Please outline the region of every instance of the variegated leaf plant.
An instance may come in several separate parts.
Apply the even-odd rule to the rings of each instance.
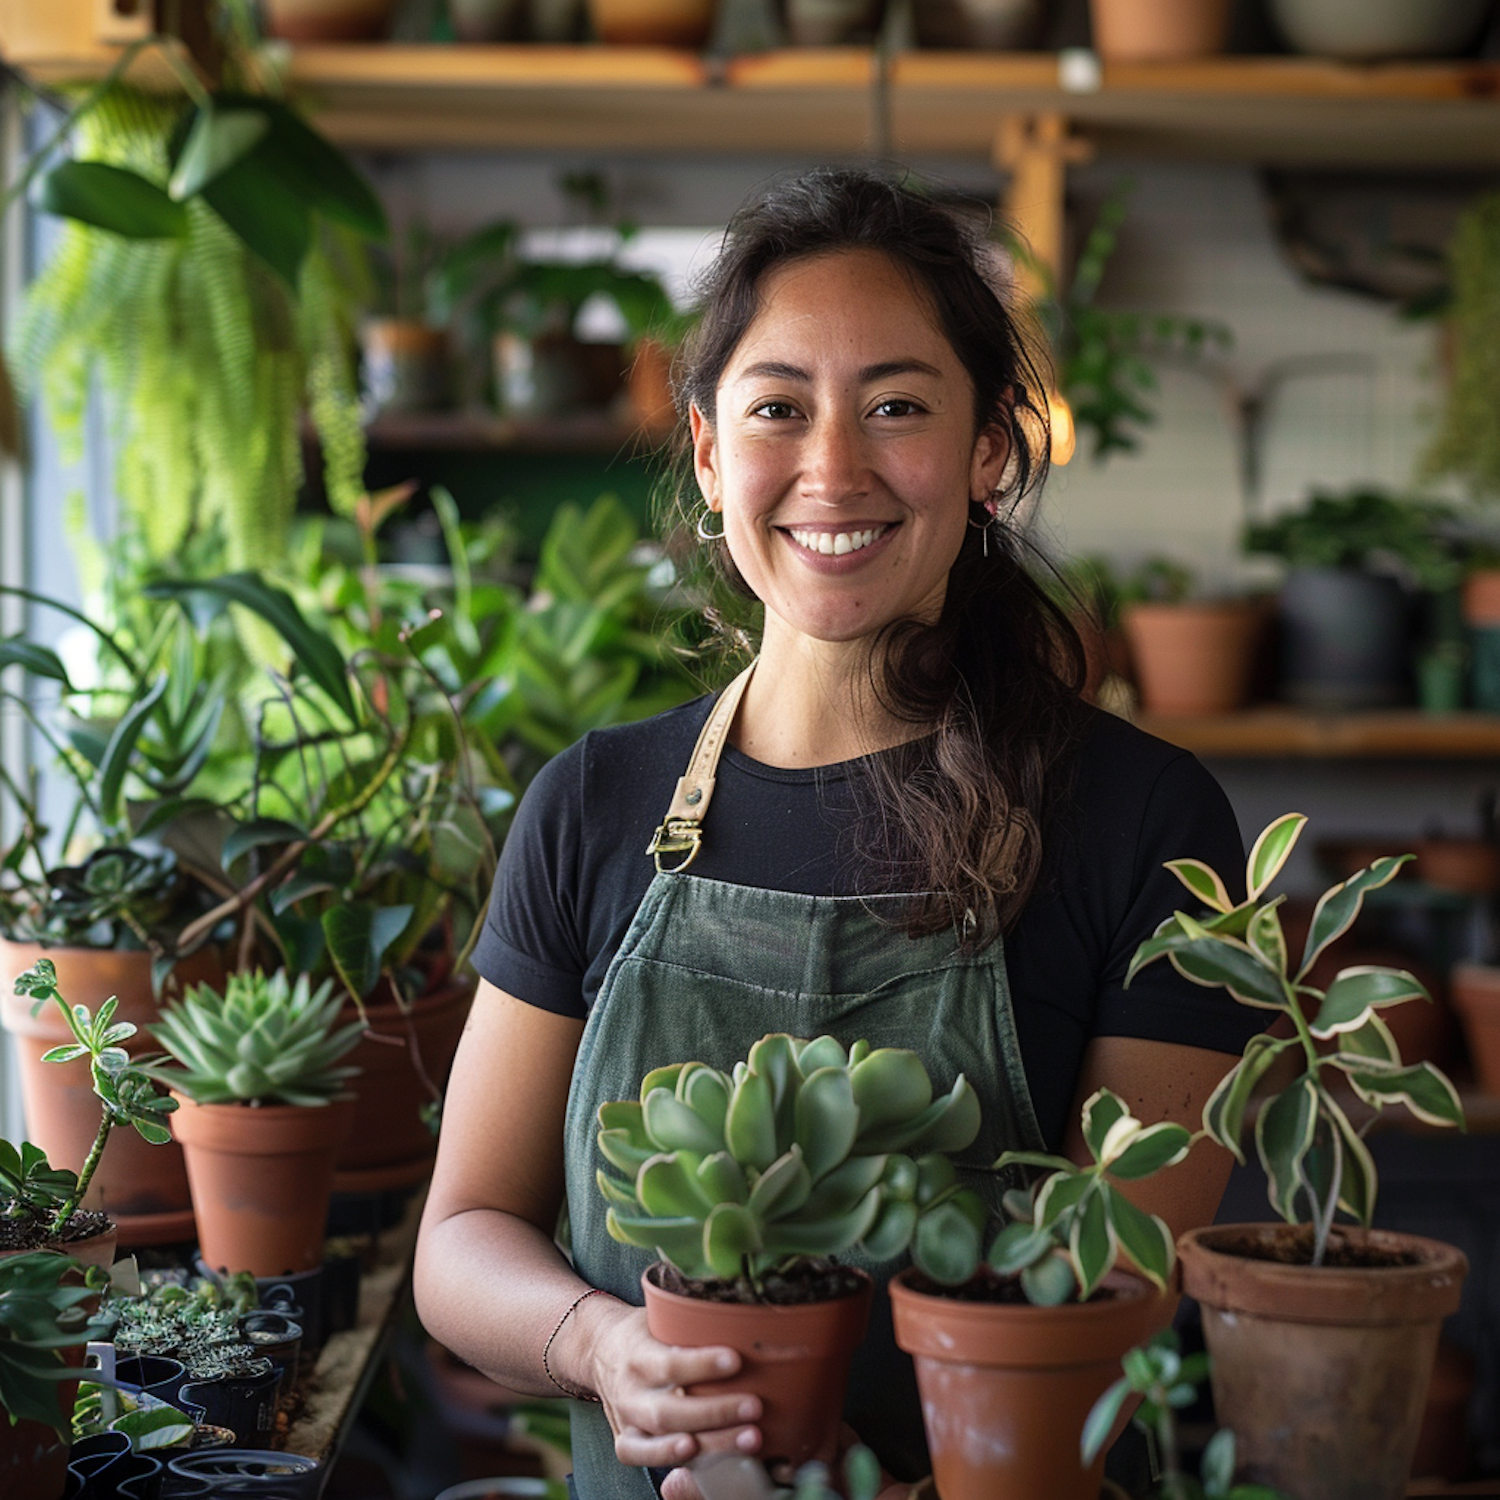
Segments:
[[[1140,1180],[1184,1159],[1192,1143],[1192,1133],[1181,1125],[1165,1122],[1147,1126],[1131,1115],[1123,1100],[1106,1088],[1088,1098],[1082,1112],[1083,1135],[1094,1161],[1082,1167],[1060,1156],[1026,1151],[1006,1151],[994,1164],[996,1171],[1020,1165],[1046,1170],[1027,1193],[1014,1188],[1004,1196],[1004,1207],[1012,1221],[996,1237],[987,1257],[990,1268],[1003,1276],[1017,1276],[1028,1301],[1039,1306],[1087,1300],[1117,1263],[1122,1249],[1139,1271],[1163,1291],[1175,1257],[1171,1231],[1161,1219],[1136,1207],[1110,1180]],[[974,1277],[980,1259],[965,1239],[944,1234],[944,1221],[936,1215],[917,1225],[912,1258],[924,1273],[944,1285],[959,1285]]]
[[[1372,1223],[1377,1193],[1377,1170],[1363,1136],[1384,1106],[1401,1103],[1425,1123],[1465,1128],[1461,1104],[1451,1081],[1428,1061],[1407,1066],[1379,1010],[1430,995],[1406,970],[1358,965],[1341,970],[1324,992],[1306,981],[1320,955],[1353,925],[1368,892],[1388,884],[1411,855],[1383,857],[1320,896],[1302,953],[1293,968],[1278,911],[1285,898],[1266,895],[1308,820],[1293,812],[1272,821],[1255,841],[1247,863],[1245,901],[1235,904],[1219,874],[1197,859],[1175,859],[1166,866],[1209,911],[1195,917],[1179,910],[1133,956],[1126,984],[1145,966],[1164,957],[1188,980],[1206,987],[1225,987],[1239,1002],[1285,1016],[1291,1035],[1256,1035],[1204,1106],[1203,1131],[1245,1162],[1243,1139],[1253,1100],[1255,1147],[1268,1177],[1270,1205],[1290,1224],[1302,1222],[1304,1205],[1314,1233],[1313,1265],[1322,1264],[1334,1218],[1340,1209],[1366,1227]],[[1292,1082],[1277,1089],[1272,1068],[1289,1053],[1301,1064]],[[1357,1127],[1340,1099],[1360,1099],[1373,1113]]]
[[[974,1090],[961,1074],[948,1092],[936,1094],[921,1059],[912,1051],[855,1042],[848,1050],[832,1035],[809,1039],[773,1034],[760,1038],[729,1075],[699,1062],[664,1066],[645,1075],[638,1099],[606,1102],[598,1110],[600,1152],[624,1177],[599,1169],[596,1182],[608,1205],[607,1230],[617,1241],[654,1250],[690,1278],[746,1280],[759,1289],[767,1276],[799,1257],[832,1257],[858,1247],[874,1261],[888,1260],[905,1251],[923,1214],[950,1213],[977,1246],[986,1211],[975,1193],[962,1187],[945,1153],[964,1149],[977,1136],[981,1115]]]

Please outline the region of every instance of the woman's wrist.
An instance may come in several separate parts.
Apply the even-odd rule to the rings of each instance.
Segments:
[[[543,1368],[551,1382],[573,1398],[596,1402],[600,1400],[597,1352],[597,1335],[626,1308],[613,1294],[597,1287],[582,1292],[561,1314],[543,1351]]]

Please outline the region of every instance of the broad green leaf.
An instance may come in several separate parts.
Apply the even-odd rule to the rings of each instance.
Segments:
[[[1070,1236],[1069,1249],[1079,1281],[1079,1300],[1087,1300],[1116,1259],[1116,1241],[1114,1228],[1109,1219],[1102,1194],[1096,1193],[1085,1199],[1080,1212],[1073,1221]]]
[[[745,1167],[763,1170],[777,1159],[775,1116],[770,1082],[761,1074],[749,1070],[733,1090],[725,1121],[725,1142],[732,1155]]]
[[[1308,973],[1322,951],[1346,932],[1359,915],[1366,892],[1382,887],[1395,878],[1401,866],[1414,857],[1409,854],[1396,857],[1383,857],[1374,861],[1368,869],[1361,871],[1323,894],[1317,903],[1297,976],[1299,980]]]
[[[767,1221],[785,1218],[798,1212],[805,1204],[811,1192],[812,1182],[799,1148],[794,1144],[791,1149],[768,1168],[752,1185],[748,1201],[751,1211]]]
[[[255,818],[235,826],[225,838],[221,853],[221,865],[227,872],[241,856],[253,849],[273,844],[285,844],[306,840],[308,836],[305,830],[281,819]]]
[[[1346,1067],[1344,1071],[1356,1093],[1368,1103],[1378,1108],[1391,1103],[1402,1103],[1418,1118],[1429,1124],[1456,1127],[1463,1131],[1466,1127],[1462,1103],[1451,1081],[1431,1063],[1424,1062],[1409,1067],[1394,1069],[1382,1069]]]
[[[873,1052],[850,1071],[854,1100],[859,1109],[861,1137],[877,1126],[908,1121],[920,1115],[932,1103],[932,1086],[925,1067],[917,1054],[907,1049],[882,1048]]]
[[[34,676],[59,682],[69,692],[74,690],[61,660],[54,651],[17,635],[0,639],[0,670],[16,664]]]
[[[1239,1063],[1221,1080],[1204,1106],[1203,1125],[1211,1138],[1233,1153],[1239,1163],[1244,1164],[1245,1157],[1241,1142],[1246,1109],[1258,1085],[1281,1053],[1296,1043],[1296,1038],[1277,1039],[1263,1034],[1250,1040]]]
[[[992,1170],[1003,1171],[1014,1166],[1028,1166],[1071,1174],[1078,1171],[1076,1164],[1063,1157],[1045,1153],[1016,1150],[1008,1150],[999,1156],[992,1165]]]
[[[651,1091],[644,1100],[643,1115],[646,1132],[662,1151],[687,1150],[703,1157],[725,1149],[723,1134],[666,1089],[658,1088]]]
[[[842,1044],[832,1035],[823,1035],[809,1041],[797,1054],[797,1065],[804,1079],[808,1078],[819,1069],[824,1067],[845,1068],[848,1063],[848,1056]]]
[[[1368,1059],[1383,1063],[1400,1063],[1398,1046],[1389,1027],[1373,1010],[1363,1024],[1340,1033],[1338,1058]]]
[[[1368,1228],[1373,1220],[1378,1182],[1377,1169],[1368,1148],[1336,1101],[1328,1099],[1327,1108],[1340,1137],[1341,1153],[1338,1204],[1361,1224]]]
[[[135,702],[122,717],[109,738],[99,770],[98,801],[101,815],[109,825],[118,825],[123,817],[123,793],[125,778],[142,732],[166,690],[169,680],[164,673],[146,694]]]
[[[643,1077],[639,1093],[640,1100],[644,1101],[655,1089],[664,1089],[674,1093],[684,1071],[693,1064],[687,1063],[678,1063],[652,1069]]]
[[[168,188],[169,196],[179,202],[197,193],[255,147],[270,130],[270,120],[264,110],[228,107],[212,100],[207,107],[196,109],[184,146],[172,173]]]
[[[1109,1175],[1122,1180],[1133,1180],[1147,1177],[1164,1168],[1180,1162],[1187,1154],[1192,1144],[1192,1133],[1183,1126],[1168,1122],[1162,1122],[1142,1129],[1108,1165]]]
[[[1204,987],[1226,987],[1238,1001],[1260,1008],[1286,1010],[1288,1004],[1280,975],[1272,972],[1250,948],[1239,940],[1205,936],[1182,944],[1170,951],[1170,961],[1183,976]]]
[[[629,1131],[621,1129],[604,1129],[597,1133],[597,1143],[606,1160],[633,1179],[646,1161],[656,1154],[654,1146],[639,1146]]]
[[[294,293],[298,287],[302,266],[313,241],[313,224],[309,207],[267,157],[264,141],[204,186],[199,195],[253,254],[259,257]]]
[[[627,1184],[614,1177],[601,1168],[596,1170],[596,1185],[608,1204],[619,1208],[629,1214],[640,1215],[642,1211],[641,1204]]]
[[[1373,966],[1359,966],[1342,970],[1329,987],[1310,1029],[1314,1037],[1325,1040],[1341,1032],[1358,1030],[1363,1025],[1372,1010],[1416,999],[1431,999],[1424,987],[1408,972]]]
[[[1307,821],[1306,815],[1289,813],[1276,819],[1263,830],[1254,843],[1248,857],[1246,871],[1248,900],[1254,902],[1261,896],[1280,871]]]
[[[633,1100],[603,1102],[598,1108],[597,1117],[601,1129],[623,1130],[634,1145],[644,1148],[656,1149],[645,1131],[643,1109],[640,1102]]]
[[[971,1279],[980,1264],[982,1249],[981,1231],[957,1203],[948,1200],[920,1214],[912,1238],[913,1260],[924,1273],[941,1285],[959,1285]]]
[[[1090,1173],[1080,1171],[1069,1174],[1058,1173],[1046,1179],[1036,1195],[1033,1222],[1038,1229],[1049,1229],[1060,1216],[1075,1208],[1097,1186],[1097,1178]]]
[[[607,1212],[606,1227],[611,1237],[622,1243],[656,1251],[685,1274],[691,1276],[712,1275],[703,1250],[704,1226],[699,1218],[659,1219],[643,1215],[629,1215],[612,1206]]]
[[[1273,904],[1259,908],[1249,923],[1245,939],[1252,951],[1272,970],[1280,976],[1287,972],[1288,952],[1278,906]]]
[[[888,1184],[882,1188],[886,1197],[899,1197],[903,1201],[916,1201],[917,1166],[907,1158],[893,1158],[878,1155],[853,1157],[827,1175],[814,1186],[801,1212],[809,1219],[836,1218],[853,1210],[877,1184],[883,1182],[889,1162],[899,1160],[906,1162],[906,1168],[900,1172],[904,1183],[909,1179],[909,1190],[904,1197],[894,1193]]]
[[[1179,859],[1166,862],[1165,868],[1175,875],[1184,886],[1206,906],[1220,913],[1227,913],[1234,906],[1220,876],[1204,862],[1196,859]]]
[[[67,1063],[89,1055],[88,1048],[77,1044],[67,1044],[50,1049],[42,1055],[41,1061],[52,1063]]]
[[[1004,1276],[1015,1275],[1025,1266],[1033,1263],[1051,1250],[1054,1244],[1053,1236],[1048,1232],[1024,1223],[1013,1223],[1002,1229],[992,1242],[988,1256],[988,1264],[998,1274]]]
[[[778,1256],[803,1254],[830,1256],[841,1255],[853,1248],[874,1225],[882,1206],[880,1193],[874,1189],[849,1213],[815,1221],[803,1214],[791,1219],[767,1224],[764,1228],[764,1248],[767,1253]]]
[[[361,902],[336,905],[323,912],[321,922],[330,957],[343,983],[355,998],[362,999],[369,995],[379,981],[388,959],[389,951],[406,930],[415,909],[408,904],[380,908]]]
[[[1256,1123],[1257,1149],[1269,1179],[1268,1191],[1272,1207],[1288,1222],[1297,1223],[1296,1197],[1303,1180],[1302,1161],[1312,1144],[1317,1118],[1317,1090],[1312,1078],[1304,1076],[1268,1103],[1261,1111]]]
[[[676,1097],[689,1107],[721,1141],[730,1094],[729,1080],[716,1070],[700,1064],[690,1064],[684,1068],[675,1088]]]
[[[1228,1495],[1233,1479],[1236,1457],[1236,1441],[1232,1429],[1225,1427],[1215,1432],[1204,1449],[1200,1468],[1207,1500],[1221,1500]]]
[[[655,1155],[641,1167],[636,1179],[636,1196],[646,1215],[659,1218],[702,1217],[714,1206],[695,1175],[700,1160],[689,1152],[674,1152]]]
[[[110,1431],[123,1433],[130,1438],[132,1452],[144,1452],[186,1445],[196,1431],[194,1421],[170,1405],[132,1410],[110,1423]]]
[[[916,1120],[907,1138],[897,1146],[884,1149],[954,1152],[966,1149],[977,1137],[981,1122],[981,1108],[976,1091],[961,1073],[947,1095],[934,1101]]]
[[[1037,1306],[1057,1306],[1070,1300],[1080,1291],[1073,1264],[1065,1253],[1055,1252],[1024,1268],[1020,1273],[1021,1284],[1028,1301]]]
[[[1100,1088],[1084,1103],[1081,1115],[1082,1129],[1085,1139],[1096,1161],[1100,1159],[1106,1138],[1113,1126],[1122,1119],[1128,1117],[1129,1111],[1123,1100],[1107,1088]]]
[[[697,1174],[701,1186],[711,1201],[742,1203],[747,1201],[749,1188],[744,1171],[727,1151],[719,1151],[705,1157],[698,1167]]]
[[[862,1240],[864,1252],[874,1260],[880,1262],[894,1259],[905,1251],[910,1243],[918,1221],[918,1211],[914,1203],[906,1201],[887,1200],[874,1225]]]
[[[163,190],[132,170],[98,161],[65,160],[42,175],[35,202],[44,212],[67,217],[130,239],[182,239],[188,234],[188,218],[185,209]]]
[[[917,1180],[915,1199],[919,1207],[927,1207],[941,1197],[954,1191],[958,1185],[958,1178],[955,1166],[947,1156],[936,1153],[930,1153],[916,1160]]]
[[[705,1257],[716,1275],[727,1280],[743,1275],[745,1258],[759,1252],[762,1246],[758,1219],[753,1210],[737,1204],[720,1204],[713,1209],[704,1224],[703,1239]]]
[[[1171,1231],[1161,1219],[1138,1208],[1121,1192],[1110,1189],[1107,1207],[1119,1243],[1136,1267],[1163,1291],[1175,1257]]]
[[[1085,1422],[1080,1441],[1080,1463],[1085,1468],[1091,1466],[1102,1450],[1112,1431],[1126,1400],[1133,1394],[1129,1379],[1123,1378],[1111,1385],[1092,1407]]]
[[[858,1133],[860,1117],[849,1075],[844,1068],[831,1066],[816,1071],[805,1078],[795,1105],[795,1140],[800,1148],[811,1178],[815,1181],[846,1159]]]

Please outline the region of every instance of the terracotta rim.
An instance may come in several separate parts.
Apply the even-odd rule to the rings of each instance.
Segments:
[[[1185,1293],[1219,1310],[1291,1322],[1342,1325],[1419,1323],[1449,1315],[1458,1308],[1468,1262],[1462,1251],[1439,1240],[1381,1230],[1346,1230],[1366,1238],[1373,1247],[1417,1254],[1417,1264],[1385,1267],[1314,1267],[1234,1255],[1221,1247],[1247,1235],[1264,1242],[1291,1239],[1301,1228],[1283,1224],[1218,1225],[1188,1232],[1177,1243]]]

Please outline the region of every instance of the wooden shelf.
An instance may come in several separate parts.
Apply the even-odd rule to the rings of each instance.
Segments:
[[[330,136],[345,145],[383,150],[428,147],[824,155],[850,152],[949,153],[990,157],[1001,120],[1013,113],[1060,112],[1105,153],[1307,164],[1500,167],[1500,62],[1356,65],[1289,57],[1220,57],[1192,63],[1106,65],[1095,90],[1063,88],[1055,54],[907,52],[883,61],[863,49],[795,49],[722,60],[663,49],[367,44],[293,47],[287,52],[289,80]],[[105,47],[69,47],[63,55],[33,52],[9,57],[40,82],[98,76],[114,54]],[[143,62],[142,79],[160,80],[164,70]]]
[[[542,421],[516,421],[481,412],[436,412],[430,413],[382,414],[365,427],[370,448],[388,451],[578,453],[623,456],[654,451],[659,440],[607,413],[583,413]]]
[[[1217,716],[1193,717],[1137,716],[1135,722],[1148,732],[1201,756],[1229,758],[1392,759],[1427,759],[1450,760],[1500,758],[1500,716],[1475,713],[1430,716],[1413,711],[1323,714],[1273,707]]]

